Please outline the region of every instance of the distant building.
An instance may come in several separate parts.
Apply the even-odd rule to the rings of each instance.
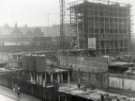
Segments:
[[[46,37],[48,36],[44,37],[36,37],[32,39],[31,44],[33,47],[41,47],[41,49],[42,49],[53,50],[51,49],[55,50],[60,48],[60,43],[59,36],[54,37],[50,36]],[[67,37],[69,36],[65,37],[64,44],[64,48],[67,49],[71,49],[72,47],[72,43],[73,37]]]
[[[86,1],[82,3],[73,3],[70,8],[70,22],[72,26],[73,29],[75,29],[78,41],[78,47],[82,49],[95,49],[98,55],[99,54],[115,54],[121,52],[127,52],[130,44],[130,28],[131,23],[130,20],[130,5],[128,4],[119,3],[111,2],[102,2],[102,3],[96,0],[97,1],[91,2]]]
[[[3,26],[5,27],[0,27],[0,34],[2,33],[2,35],[0,35],[0,47],[2,47],[0,50],[4,51],[4,49],[8,50],[9,52],[9,48],[11,50],[44,50],[56,49],[55,50],[60,48],[60,37],[59,39],[60,34],[59,29],[59,25],[54,25],[49,27],[41,26],[35,27],[31,27],[27,25],[21,27],[16,24],[15,23],[14,27],[10,27],[7,25]],[[74,47],[75,45],[75,35],[72,30],[71,26],[69,24],[65,24],[65,31],[64,46],[66,49],[70,49]],[[5,34],[6,33],[8,34]]]
[[[13,29],[7,24],[5,24],[5,25],[0,27],[0,35],[2,36],[3,35],[7,35],[11,34],[11,33]]]
[[[20,30],[17,23],[16,23],[11,33],[11,36],[18,37],[22,37],[23,35],[23,34]]]

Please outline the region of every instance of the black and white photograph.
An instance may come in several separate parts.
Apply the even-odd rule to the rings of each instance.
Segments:
[[[0,101],[135,101],[135,0],[0,0]]]

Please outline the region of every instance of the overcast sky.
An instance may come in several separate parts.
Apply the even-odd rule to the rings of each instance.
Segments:
[[[10,24],[8,25],[14,25],[17,21],[19,25],[22,25],[27,24],[31,26],[36,26],[40,25],[38,26],[48,25],[48,18],[50,18],[50,22],[49,20],[50,24],[51,22],[55,23],[59,22],[54,18],[54,19],[51,18],[52,16],[55,17],[59,15],[58,10],[59,4],[59,0],[0,0],[0,25],[2,25],[6,23]],[[47,16],[50,15],[50,17]]]
[[[22,26],[26,24],[28,24],[28,26],[42,26],[51,25],[59,22],[59,0],[0,0],[0,26],[6,24],[12,25],[13,26],[17,21],[18,25]],[[132,1],[133,6],[135,3],[135,1],[133,0],[131,0],[130,1],[130,2]],[[73,0],[66,0],[68,3]],[[121,0],[124,1],[129,1],[129,0]]]

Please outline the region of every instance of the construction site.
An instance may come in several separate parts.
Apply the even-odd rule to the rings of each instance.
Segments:
[[[66,6],[65,0],[60,0],[60,23],[59,27],[60,35],[54,40],[50,43],[51,38],[37,37],[32,41],[37,44],[35,49],[34,45],[32,49],[28,46],[28,50],[26,51],[17,48],[13,48],[15,51],[5,53],[3,52],[1,57],[4,57],[5,54],[8,61],[10,59],[7,64],[1,64],[0,72],[2,73],[0,77],[0,85],[8,87],[10,89],[14,88],[15,85],[19,86],[23,93],[33,96],[43,101],[114,101],[134,101],[135,97],[135,86],[134,88],[135,80],[135,56],[131,56],[127,55],[130,50],[131,40],[131,5],[128,3],[119,2],[115,2],[110,0],[79,0],[71,2],[70,3],[68,8],[69,14],[68,16],[70,20],[68,23],[73,31],[74,37],[71,36],[67,38],[65,34]],[[71,41],[66,45],[65,40]],[[51,48],[43,48],[44,44],[46,46]],[[37,41],[40,43],[42,44],[38,44]],[[22,48],[26,49],[25,46]]]

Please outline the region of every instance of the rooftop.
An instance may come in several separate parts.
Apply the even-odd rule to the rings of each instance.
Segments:
[[[87,2],[87,4],[90,3],[91,4],[96,4],[105,5],[109,6],[107,5],[121,7],[125,7],[131,5],[127,2],[118,1],[116,2],[117,1],[107,0],[77,0],[72,2],[71,2],[68,4],[72,6],[71,7],[75,6],[76,5],[80,5],[80,6],[85,2]]]

